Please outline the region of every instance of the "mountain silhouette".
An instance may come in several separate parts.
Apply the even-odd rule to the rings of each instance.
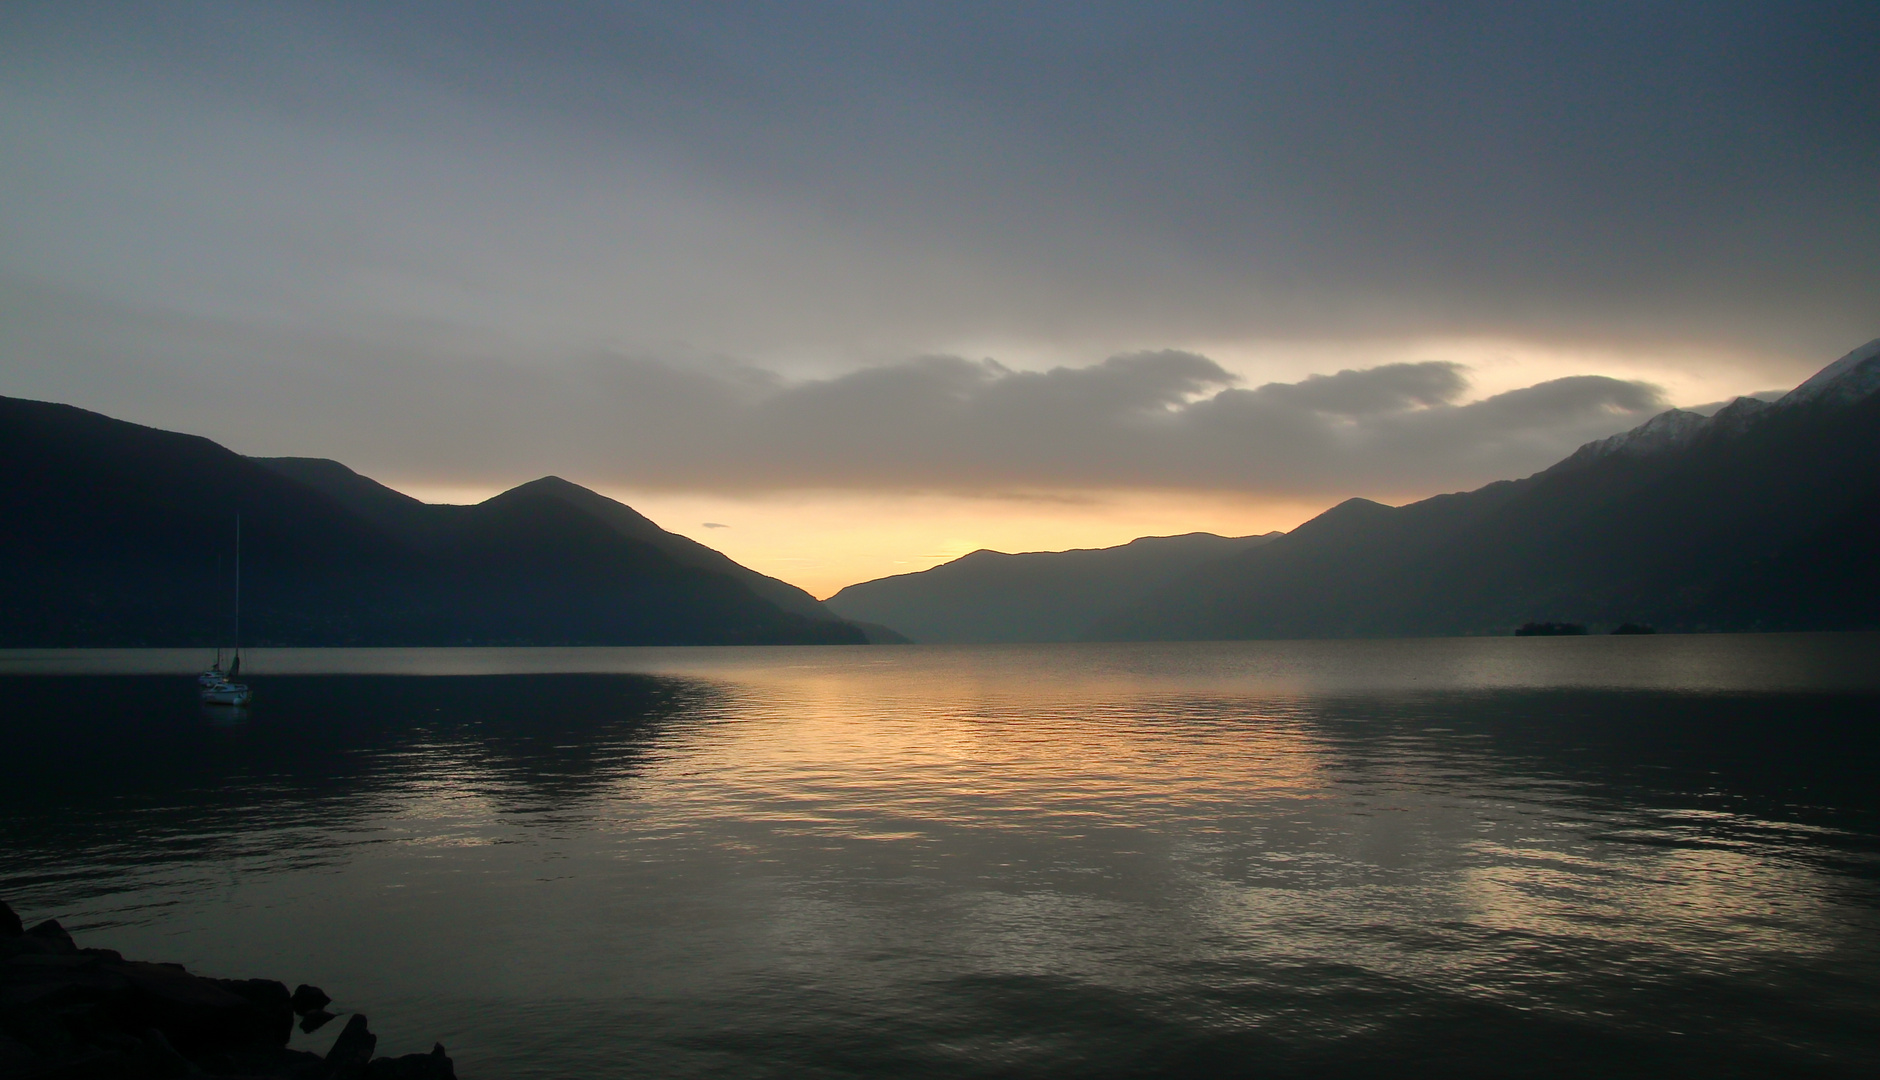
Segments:
[[[1169,581],[1229,555],[1252,548],[1278,535],[1230,538],[1203,532],[1177,536],[1146,537],[1112,548],[1009,554],[983,549],[928,570],[851,585],[824,602],[831,611],[848,618],[886,624],[920,642],[1034,642],[1083,640],[1100,621],[1129,608]]]
[[[301,458],[247,459],[203,438],[143,427],[63,405],[0,397],[0,453],[9,464],[0,485],[0,603],[0,647],[205,645],[229,641],[233,619],[233,532],[238,512],[242,530],[242,622],[244,642],[260,646],[861,643],[866,635],[800,590],[742,567],[716,551],[660,529],[628,507],[556,477],[541,478],[473,506],[426,505],[359,475],[337,462]]]
[[[825,602],[837,614],[886,622],[922,642],[1282,638],[1497,634],[1550,625],[1629,631],[1880,629],[1880,340],[1848,354],[1776,402],[1741,397],[1710,416],[1673,408],[1624,433],[1587,444],[1541,474],[1395,507],[1356,497],[1340,503],[1287,534],[1233,539],[1202,534],[1143,539],[1115,548],[1013,555],[981,550],[930,570],[851,585]]]
[[[899,640],[887,625],[924,642],[1507,634],[1522,626],[1651,627],[1664,631],[1880,629],[1880,340],[1852,352],[1774,403],[1741,397],[1712,416],[1672,409],[1628,432],[1588,444],[1541,474],[1396,507],[1351,498],[1284,535],[1150,537],[1108,549],[1008,554],[982,550],[927,571],[852,585],[825,602],[657,526],[625,505],[549,476],[472,506],[426,505],[323,458],[245,458],[202,438],[142,427],[61,405],[0,397],[0,519],[0,646],[199,645],[229,638],[233,520],[243,518],[243,624],[250,645],[787,643]]]
[[[1272,542],[1198,568],[1094,626],[1091,637],[1122,639],[1181,639],[1503,634],[1530,622],[1610,627],[1632,622],[1670,631],[1872,629],[1880,626],[1880,340],[1852,352],[1773,404],[1742,397],[1710,417],[1673,409],[1624,434],[1588,444],[1558,464],[1529,478],[1396,507],[1353,498]]]
[[[818,620],[830,620],[833,615],[805,590],[746,568],[715,549],[663,529],[628,506],[561,478],[549,476],[519,486],[491,500],[512,500],[535,494],[562,502],[604,524],[622,536],[651,545],[683,565],[729,576],[784,610]],[[451,515],[438,513],[463,508],[428,505],[365,477],[336,461],[308,458],[254,458],[258,463],[325,493],[355,513],[380,525],[414,546],[429,547],[443,540],[441,528]]]

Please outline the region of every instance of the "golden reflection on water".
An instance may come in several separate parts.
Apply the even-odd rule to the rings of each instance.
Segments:
[[[1819,953],[1846,939],[1830,876],[1781,845],[1718,841],[1711,833],[1730,822],[1672,815],[1648,823],[1576,807],[1559,782],[1500,772],[1440,732],[1357,748],[1325,734],[1318,707],[1296,696],[1169,695],[1167,681],[1126,671],[963,665],[957,657],[906,669],[883,663],[836,672],[814,665],[770,669],[729,682],[701,722],[674,733],[642,774],[616,784],[601,828],[631,828],[650,818],[775,879],[761,924],[772,947],[790,954],[864,950],[858,942],[895,940],[905,950],[907,932],[879,930],[854,896],[798,885],[854,875],[893,893],[945,890],[949,902],[922,910],[919,950],[960,965],[1144,984],[1233,957],[1344,963],[1393,976],[1519,996],[1554,978],[1514,959],[1539,952],[1598,967],[1589,949],[1609,946],[1631,966],[1649,961],[1729,971],[1762,956]],[[1127,925],[1127,948],[1110,948],[1105,929]]]
[[[703,811],[754,820],[804,821],[801,799],[873,822],[885,820],[1031,829],[1074,822],[1138,822],[1159,809],[1225,800],[1313,798],[1322,791],[1322,748],[1301,723],[1276,709],[1216,711],[1191,702],[1140,698],[1125,684],[1078,686],[1089,698],[1066,701],[1064,686],[982,684],[965,693],[943,694],[941,686],[896,680],[885,695],[859,684],[819,678],[733,698],[724,708],[737,720],[695,734],[683,756],[688,767],[711,775],[711,789],[701,793]],[[880,827],[846,821],[828,823],[840,829]]]

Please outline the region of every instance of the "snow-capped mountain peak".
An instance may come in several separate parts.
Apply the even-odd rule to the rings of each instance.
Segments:
[[[1739,434],[1772,411],[1811,402],[1850,404],[1880,391],[1880,339],[1876,339],[1842,357],[1773,403],[1749,397],[1738,397],[1710,416],[1675,408],[1659,414],[1632,430],[1587,443],[1553,468],[1570,469],[1613,456],[1647,457],[1688,446],[1704,434]]]
[[[1876,338],[1826,367],[1775,403],[1786,406],[1813,401],[1829,401],[1848,403],[1864,398],[1880,390],[1880,338]]]
[[[1658,414],[1638,427],[1584,445],[1556,467],[1569,467],[1612,456],[1649,456],[1686,445],[1709,425],[1711,418],[1695,412],[1674,408]]]
[[[1746,429],[1754,419],[1760,416],[1772,407],[1771,402],[1754,397],[1742,396],[1734,399],[1711,415],[1704,430],[1738,432]]]

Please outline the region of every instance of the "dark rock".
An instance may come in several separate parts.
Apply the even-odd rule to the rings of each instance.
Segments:
[[[327,1065],[335,1071],[343,1074],[349,1071],[362,1070],[368,1065],[376,1048],[377,1037],[369,1032],[366,1014],[354,1013],[324,1059]]]
[[[36,1061],[52,1060],[72,1055],[79,1051],[81,1045],[66,1028],[60,1015],[49,1010],[29,1009],[17,1010],[7,1009],[0,1012],[0,1024],[11,1039]]]
[[[1656,634],[1655,628],[1649,625],[1630,622],[1625,622],[1610,632],[1615,635],[1633,635]]]
[[[80,949],[54,919],[19,932],[17,915],[0,905],[0,1077],[40,1080],[140,1080],[211,1075],[229,1080],[356,1080],[367,1075],[425,1080],[454,1077],[453,1066],[440,1045],[430,1054],[372,1060],[377,1042],[363,1014],[354,1014],[326,1057],[286,1048],[297,1002],[310,1005],[302,1029],[311,1032],[334,1017],[318,1005],[329,1001],[319,989],[303,985],[292,995],[281,982],[263,979],[214,979],[191,974],[180,965],[127,961],[110,949]]]
[[[131,992],[131,984],[121,973],[103,962],[81,956],[35,953],[16,956],[0,966],[0,1014],[8,1017],[43,1010],[50,1012],[82,1012],[101,1007],[116,1007]],[[38,1024],[14,1023],[9,1025],[16,1035],[30,1042],[41,1035]]]
[[[26,1068],[37,1056],[30,1046],[4,1033],[0,1033],[0,1075],[11,1075],[18,1072],[24,1072]]]
[[[334,1014],[323,1009],[316,1009],[305,1014],[300,1023],[300,1030],[304,1033],[312,1033],[337,1017]]]
[[[144,1076],[135,1057],[122,1051],[88,1047],[77,1053],[46,1064],[37,1065],[26,1074],[36,1080],[140,1080]]]
[[[212,979],[216,984],[262,1007],[291,1011],[291,998],[284,984],[278,980],[256,979]]]
[[[27,930],[26,934],[44,942],[52,944],[55,952],[66,953],[77,953],[77,946],[69,934],[55,919],[49,919]]]
[[[317,987],[302,983],[291,994],[291,1007],[295,1013],[307,1013],[322,1009],[331,1002],[330,997]]]
[[[0,936],[0,962],[16,956],[29,955],[45,955],[57,952],[54,943],[48,940],[22,933],[16,936]]]
[[[273,1018],[275,1027],[271,1041],[284,1044],[290,1036],[293,1023],[293,1010],[290,1003],[290,996],[284,984],[275,980],[258,979],[238,980],[217,979],[211,981],[250,1002]]]
[[[283,1045],[291,1029],[291,1015],[283,1002],[278,1010],[261,1006],[213,980],[198,977],[164,965],[128,962],[113,967],[130,982],[132,991],[128,1005],[131,1017],[145,1025],[159,1027],[186,1056],[223,1047],[248,1044]]]
[[[4,901],[0,901],[0,937],[13,937],[22,935],[24,931],[23,924],[20,918]]]
[[[278,1048],[248,1047],[204,1057],[198,1061],[205,1072],[222,1077],[272,1077],[290,1080],[323,1080],[331,1075],[323,1059],[315,1053]]]
[[[134,1056],[147,1050],[143,1039],[122,1031],[110,1030],[108,1031],[94,1031],[88,1034],[89,1041],[93,1048],[111,1051]]]
[[[189,1075],[192,1070],[189,1062],[173,1048],[160,1030],[147,1029],[133,1057],[139,1066],[141,1075],[156,1077],[181,1077]]]
[[[455,1080],[454,1065],[441,1044],[435,1044],[432,1053],[404,1055],[396,1058],[384,1057],[374,1060],[368,1065],[365,1075],[369,1080]]]

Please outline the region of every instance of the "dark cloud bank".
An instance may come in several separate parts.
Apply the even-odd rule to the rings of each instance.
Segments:
[[[383,4],[266,5],[18,3],[0,15],[9,162],[2,168],[13,269],[218,312],[354,314],[361,295],[424,318],[546,323],[641,348],[672,341],[743,356],[836,345],[893,357],[973,340],[1073,341],[1097,349],[1254,336],[1305,337],[1469,333],[1580,341],[1708,342],[1814,358],[1870,336],[1879,299],[1880,98],[1871,85],[1880,7],[1868,2],[1586,2],[1545,4]]]

